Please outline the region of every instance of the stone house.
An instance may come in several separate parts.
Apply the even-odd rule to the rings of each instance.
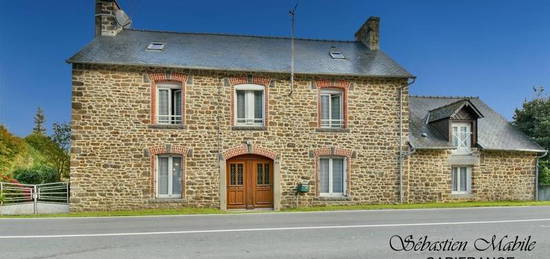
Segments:
[[[174,207],[214,207],[223,209],[282,208],[317,205],[448,201],[459,200],[530,200],[535,196],[536,158],[544,150],[515,129],[502,117],[476,97],[430,97],[408,96],[414,77],[379,49],[379,17],[370,17],[358,30],[353,41],[295,39],[295,66],[291,74],[291,38],[154,31],[130,29],[128,20],[115,0],[96,0],[96,37],[68,61],[72,66],[72,96],[71,207],[73,211]]]

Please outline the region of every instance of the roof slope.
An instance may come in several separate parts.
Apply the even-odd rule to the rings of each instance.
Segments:
[[[127,29],[114,36],[99,36],[67,61],[71,63],[106,64],[153,66],[216,70],[243,71],[276,72],[290,73],[290,38],[212,34],[182,33],[134,30]],[[302,74],[351,75],[358,76],[401,77],[412,77],[412,75],[381,51],[371,51],[360,42],[352,41],[333,41],[302,39],[295,39],[295,73]],[[147,51],[147,46],[152,42],[161,42],[166,43],[164,51]],[[346,59],[334,59],[329,56],[330,47],[335,47],[345,55]]]
[[[454,103],[466,99],[470,101],[479,111],[484,117],[478,119],[478,143],[483,149],[496,150],[525,151],[542,152],[546,151],[541,146],[534,142],[512,125],[503,117],[488,106],[477,97],[436,97],[410,96],[409,102],[410,114],[410,142],[415,148],[424,149],[439,149],[452,148],[449,142],[435,130],[430,127],[426,122],[428,114],[433,110],[443,106],[454,106]],[[422,133],[426,133],[426,137],[422,137]]]

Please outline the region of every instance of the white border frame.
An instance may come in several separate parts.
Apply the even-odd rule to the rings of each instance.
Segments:
[[[165,125],[182,125],[183,121],[184,105],[183,98],[185,98],[182,85],[178,83],[166,82],[156,83],[156,111],[155,109],[156,124]],[[175,89],[180,90],[181,98],[182,98],[181,109],[180,113],[181,113],[180,123],[172,123],[172,119],[167,123],[161,123],[159,119],[160,113],[160,106],[159,92],[168,88],[168,106],[169,110],[167,115],[170,119],[177,115],[172,114],[172,93],[171,89]],[[166,116],[165,114],[161,116]]]
[[[320,124],[319,127],[322,128],[344,128],[344,91],[340,89],[328,88],[324,88],[320,90],[319,97],[319,120]],[[340,117],[341,122],[339,127],[335,127],[333,126],[332,109],[332,104],[331,95],[339,95],[340,97]],[[323,126],[323,122],[322,113],[323,105],[321,100],[323,96],[329,96],[328,102],[329,116],[329,125],[327,126]]]
[[[233,114],[234,126],[251,127],[265,126],[266,118],[266,91],[265,86],[254,84],[241,84],[233,86]],[[237,90],[248,91],[262,91],[262,123],[246,124],[238,123],[237,110],[238,110],[237,95]],[[251,104],[246,101],[248,99],[248,102],[252,102],[253,106],[254,98],[246,98],[245,94],[245,117],[247,108]]]
[[[451,142],[454,146],[453,140],[455,136],[454,137],[455,134],[453,128],[457,126],[459,130],[461,126],[462,127],[467,126],[467,127],[469,131],[469,142],[467,147],[461,148],[459,150],[458,146],[455,146],[456,150],[453,150],[453,153],[458,154],[467,154],[471,153],[472,149],[472,140],[473,134],[472,129],[472,125],[471,123],[463,122],[451,122]]]
[[[346,197],[347,189],[347,169],[348,171],[347,164],[347,157],[335,156],[321,156],[318,160],[318,172],[317,172],[319,179],[319,196],[322,197]],[[333,186],[333,159],[342,159],[343,161],[343,188],[341,193],[336,193],[332,192]],[[321,192],[321,185],[320,172],[321,168],[320,163],[321,159],[329,159],[329,191],[330,192],[326,193]]]
[[[453,166],[451,169],[451,193],[454,194],[469,194],[472,192],[472,188],[471,184],[472,180],[472,167],[470,166]],[[454,188],[455,183],[454,180],[455,168],[459,174],[461,174],[460,169],[462,168],[466,168],[466,191],[455,191]],[[456,184],[458,188],[457,188],[458,190],[461,184],[462,184],[460,180],[461,180],[460,177],[457,177],[457,182]]]
[[[168,198],[181,198],[182,196],[181,192],[183,192],[183,184],[181,181],[180,184],[181,191],[178,195],[173,193],[173,158],[178,156],[181,160],[180,172],[182,180],[184,179],[184,158],[180,155],[162,154],[156,156],[156,178],[155,176],[156,181],[155,185],[156,193],[156,197],[161,199]],[[168,194],[160,194],[159,191],[160,188],[159,183],[159,170],[160,164],[159,162],[160,158],[168,158]]]

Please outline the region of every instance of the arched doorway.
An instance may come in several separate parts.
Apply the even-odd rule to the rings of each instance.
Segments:
[[[266,208],[273,208],[273,193],[274,179],[273,160],[259,155],[247,154],[234,157],[226,161],[227,205],[227,209],[243,209]]]

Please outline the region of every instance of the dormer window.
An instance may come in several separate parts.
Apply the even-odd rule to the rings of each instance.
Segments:
[[[456,146],[456,153],[469,153],[471,150],[472,136],[471,123],[467,123],[453,122],[452,125],[452,143],[455,148]]]

